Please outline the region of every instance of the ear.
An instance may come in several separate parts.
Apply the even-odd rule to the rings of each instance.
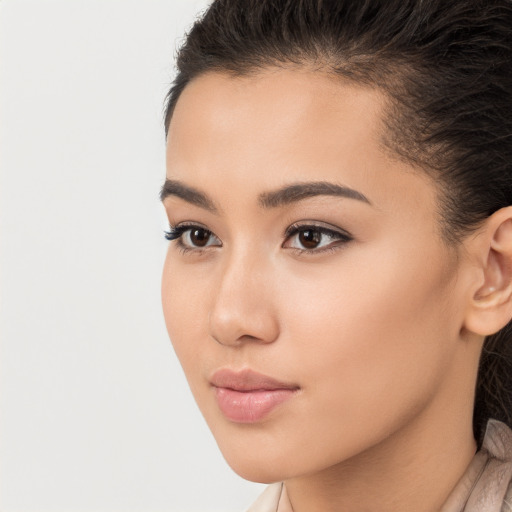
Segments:
[[[465,319],[465,327],[470,331],[480,335],[487,336],[495,333],[505,326],[512,318],[512,206],[500,209],[487,219],[484,224],[472,238],[467,247],[472,260],[476,264],[472,269],[474,278],[470,291],[470,300]]]

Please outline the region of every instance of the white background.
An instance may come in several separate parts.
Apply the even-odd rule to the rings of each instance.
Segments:
[[[194,403],[167,336],[160,307],[160,273],[166,245],[163,235],[166,222],[157,196],[164,176],[163,100],[172,78],[174,50],[195,16],[208,4],[205,0],[1,0],[0,5],[0,387],[0,512],[145,512],[244,511],[263,487],[243,481],[227,467]]]

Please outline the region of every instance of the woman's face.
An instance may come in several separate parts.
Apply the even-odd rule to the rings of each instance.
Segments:
[[[170,243],[163,274],[162,297],[167,329],[197,402],[230,466],[245,478],[266,483],[322,470],[379,445],[429,417],[430,410],[446,406],[444,390],[453,389],[463,311],[460,306],[456,259],[440,240],[435,188],[425,175],[391,156],[381,143],[384,98],[378,91],[344,83],[313,72],[280,69],[240,78],[218,73],[205,74],[187,85],[178,102],[169,129],[167,152],[167,181],[164,202],[170,224],[180,237]]]

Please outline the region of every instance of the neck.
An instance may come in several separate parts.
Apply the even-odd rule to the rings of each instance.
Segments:
[[[286,481],[285,486],[289,507],[295,512],[370,512],[377,509],[381,512],[438,512],[470,463],[476,451],[472,428],[472,403],[461,404],[459,395],[459,409],[453,406],[458,401],[450,401],[448,396],[431,404],[410,422],[385,440],[352,458],[315,474],[297,477]]]

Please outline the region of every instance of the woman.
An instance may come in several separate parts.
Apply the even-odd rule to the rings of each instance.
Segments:
[[[507,0],[330,0],[216,0],[192,29],[178,55],[178,74],[169,93],[166,113],[167,177],[161,193],[171,228],[166,237],[171,241],[163,275],[163,307],[169,334],[196,400],[228,463],[242,478],[271,484],[250,511],[498,512],[512,510],[511,368],[512,258],[512,3]]]

